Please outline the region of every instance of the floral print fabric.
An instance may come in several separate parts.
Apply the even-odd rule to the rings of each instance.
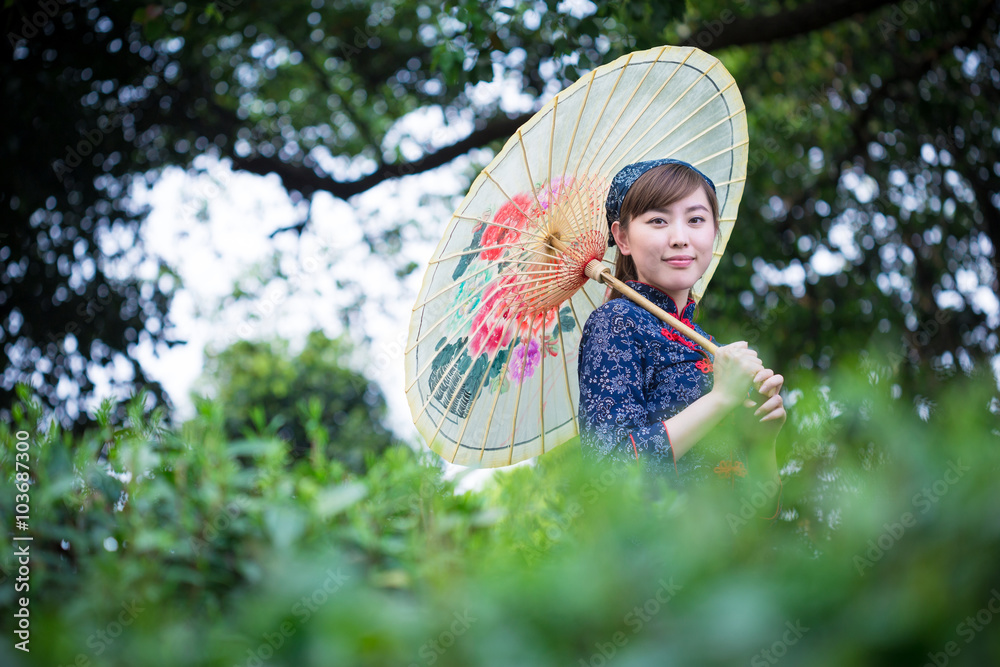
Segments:
[[[694,447],[675,462],[665,422],[712,388],[711,355],[698,345],[662,323],[656,316],[626,298],[616,298],[592,311],[583,329],[578,364],[580,394],[579,417],[582,450],[585,457],[625,463],[639,461],[648,472],[690,479],[693,472],[710,473],[716,465]],[[630,280],[629,285],[658,306],[688,323],[694,315],[696,303],[690,299],[680,314],[672,298],[651,285]],[[691,325],[695,330],[712,340],[698,325]]]

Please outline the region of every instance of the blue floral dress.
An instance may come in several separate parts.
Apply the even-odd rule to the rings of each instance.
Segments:
[[[640,462],[648,472],[677,476],[681,485],[711,473],[718,460],[712,461],[697,446],[675,461],[665,421],[713,388],[712,355],[643,308],[626,298],[618,298],[605,303],[592,312],[583,329],[578,362],[580,395],[579,416],[582,452],[587,459],[617,462]],[[629,286],[669,313],[678,316],[678,308],[671,297],[653,286],[630,280]],[[711,340],[715,341],[692,321],[697,304],[690,298],[678,318]]]

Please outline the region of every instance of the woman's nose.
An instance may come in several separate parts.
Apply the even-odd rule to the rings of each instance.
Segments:
[[[688,243],[687,233],[679,224],[670,230],[668,240],[671,247],[685,247]]]

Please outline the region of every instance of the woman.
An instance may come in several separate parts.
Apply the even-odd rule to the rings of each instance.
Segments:
[[[778,484],[773,441],[787,417],[779,393],[784,378],[767,369],[745,341],[720,347],[715,358],[698,345],[615,291],[609,300],[590,315],[583,330],[579,359],[581,444],[587,458],[607,457],[615,461],[642,460],[648,470],[661,473],[670,470],[684,482],[713,470],[761,481]],[[613,180],[606,206],[613,242],[620,249],[615,276],[710,339],[699,326],[691,323],[697,305],[689,292],[709,266],[718,233],[718,203],[713,182],[689,164],[665,158],[626,166]],[[695,447],[716,424],[743,405],[753,406],[762,430],[747,453],[747,461],[717,461]],[[763,401],[759,406],[747,399],[754,389]],[[776,499],[760,511],[766,515],[774,511]]]

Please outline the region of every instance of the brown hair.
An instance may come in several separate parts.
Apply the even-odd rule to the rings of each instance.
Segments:
[[[719,231],[719,206],[716,194],[708,185],[702,176],[686,166],[677,164],[667,164],[652,168],[637,179],[629,189],[622,203],[619,222],[621,231],[625,232],[632,219],[650,210],[665,208],[691,194],[700,186],[705,193],[711,209],[717,239]],[[631,255],[625,255],[619,250],[615,267],[615,277],[622,281],[637,280],[638,276],[634,261]],[[612,288],[609,300],[623,296],[617,289]]]

